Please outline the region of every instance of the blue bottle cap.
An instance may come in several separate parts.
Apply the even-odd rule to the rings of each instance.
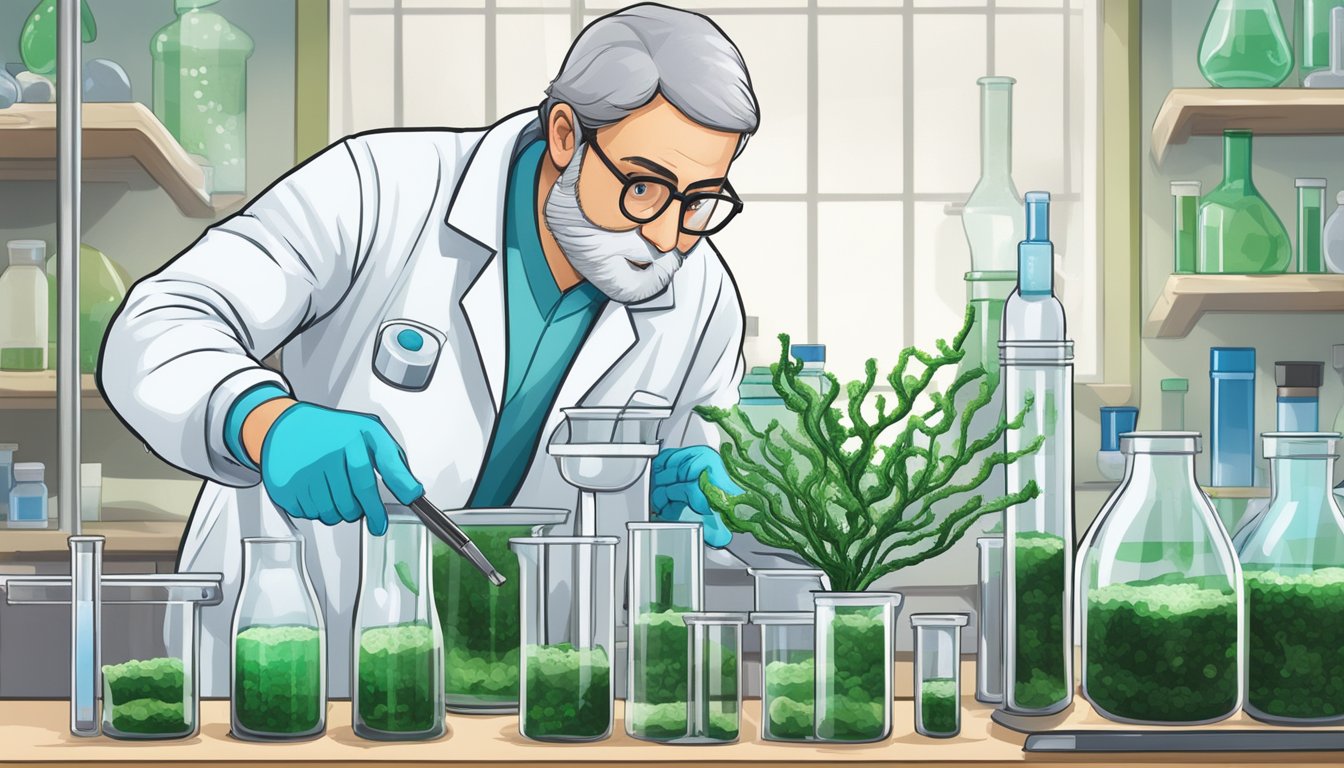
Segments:
[[[1041,191],[1032,191],[1027,193],[1024,198],[1026,205],[1026,240],[1032,242],[1049,242],[1049,216],[1050,196],[1049,192]]]
[[[1137,424],[1138,407],[1102,407],[1100,410],[1102,435],[1101,440],[1101,451],[1118,451],[1120,447],[1120,435],[1136,431]]]
[[[1219,347],[1211,347],[1210,352],[1210,373],[1255,373],[1255,348]]]
[[[403,348],[412,352],[417,352],[423,347],[424,341],[423,337],[418,331],[408,328],[399,332],[397,336],[397,341]]]
[[[825,350],[825,345],[821,344],[792,344],[790,351],[792,356],[799,361],[806,363],[824,363],[826,359]]]

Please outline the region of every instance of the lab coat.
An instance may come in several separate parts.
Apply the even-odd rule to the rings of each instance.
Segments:
[[[378,416],[405,451],[410,467],[433,503],[448,510],[466,505],[487,450],[505,384],[506,317],[500,252],[507,178],[512,157],[540,134],[535,109],[506,118],[487,130],[380,131],[347,138],[289,173],[238,214],[208,229],[190,248],[136,284],[108,330],[100,370],[100,387],[114,411],[161,459],[205,479],[179,550],[178,570],[224,573],[224,601],[201,613],[202,695],[229,696],[229,641],[235,600],[243,578],[242,538],[290,534],[290,524],[270,500],[257,473],[235,459],[225,445],[224,420],[233,400],[262,382],[276,382],[305,402]],[[743,314],[737,288],[712,243],[702,238],[663,293],[637,304],[606,303],[559,390],[515,506],[575,508],[578,492],[563,480],[544,446],[563,420],[559,409],[577,405],[621,405],[639,390],[665,397],[674,407],[658,433],[665,447],[718,443],[718,432],[691,411],[700,404],[732,405],[742,373]],[[326,619],[330,696],[348,697],[352,622],[359,584],[359,525],[292,520],[305,542],[307,570]],[[442,352],[427,387],[418,392],[392,386],[373,373],[379,329],[398,319],[418,322],[441,336]],[[647,509],[648,479],[626,490],[618,513],[634,519]],[[258,363],[279,349],[282,374]],[[623,521],[606,520],[603,532],[623,531]]]

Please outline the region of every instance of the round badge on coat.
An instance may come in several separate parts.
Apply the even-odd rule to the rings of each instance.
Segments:
[[[404,390],[419,391],[426,388],[433,374],[442,345],[438,334],[425,325],[407,320],[396,320],[385,324],[379,332],[373,364],[374,370],[379,379],[391,386]]]

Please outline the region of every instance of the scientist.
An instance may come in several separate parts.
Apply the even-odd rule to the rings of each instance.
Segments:
[[[439,507],[574,506],[577,494],[544,451],[565,406],[626,404],[637,391],[661,396],[673,407],[659,434],[664,446],[647,487],[656,516],[705,521],[708,543],[723,547],[729,536],[695,484],[702,473],[735,493],[716,451],[717,432],[692,411],[697,405],[732,405],[742,373],[744,318],[737,287],[707,236],[723,228],[743,206],[726,177],[758,123],[758,105],[741,54],[718,28],[701,15],[644,3],[596,20],[578,36],[541,104],[482,130],[379,131],[347,138],[304,163],[132,289],[111,326],[102,351],[99,385],[115,412],[159,457],[205,479],[181,545],[178,570],[225,574],[225,601],[202,612],[203,695],[228,696],[230,614],[242,579],[242,538],[299,533],[306,542],[307,567],[328,625],[330,696],[349,696],[350,630],[358,586],[360,525],[379,535],[387,528],[381,485],[403,505],[424,494]],[[281,373],[261,363],[278,350]]]

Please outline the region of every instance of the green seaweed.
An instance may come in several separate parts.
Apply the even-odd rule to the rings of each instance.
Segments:
[[[814,739],[815,661],[812,652],[797,652],[789,655],[789,661],[771,661],[766,664],[764,675],[763,709],[766,713],[765,738],[772,740],[802,741]]]
[[[170,702],[152,698],[143,698],[112,705],[110,719],[112,728],[123,734],[165,736],[187,735],[193,728],[184,718],[185,708],[183,701]]]
[[[258,625],[237,634],[233,702],[236,723],[248,732],[259,734],[295,735],[312,732],[322,724],[324,704],[322,686],[323,667],[319,631],[313,627],[292,625],[270,626]]]
[[[1269,571],[1245,572],[1248,607],[1248,712],[1280,719],[1322,720],[1344,717],[1344,568],[1330,567],[1290,576]]]
[[[884,624],[884,606],[836,606],[834,618],[825,640],[830,644],[827,667],[822,672],[822,689],[826,698],[825,714],[819,716],[816,727],[818,737],[835,741],[865,741],[881,738],[887,728],[885,699],[890,693],[889,683],[891,670],[887,663],[888,641]]]
[[[103,684],[103,703],[112,731],[134,736],[182,736],[191,732],[194,726],[186,717],[194,721],[195,699],[187,684],[182,660],[174,656],[141,660],[132,660],[116,665],[106,665],[102,668]]]
[[[423,733],[435,729],[442,715],[443,703],[438,698],[436,680],[438,657],[433,630],[428,624],[421,623],[369,628],[361,632],[359,642],[357,708],[360,717],[368,728],[389,733]]]
[[[953,736],[959,732],[959,693],[957,687],[957,681],[951,678],[935,678],[923,681],[920,694],[920,724],[924,733],[934,736]]]
[[[524,735],[534,740],[589,740],[602,738],[610,731],[612,703],[608,655],[601,647],[576,649],[569,643],[553,645],[529,645],[527,649],[525,689],[522,693],[520,728]]]
[[[1061,537],[1043,533],[1026,533],[1016,535],[1015,556],[1016,585],[1015,662],[1014,700],[1018,706],[1030,709],[1043,709],[1068,698],[1070,683],[1066,679],[1066,646],[1064,620],[1064,592],[1067,577],[1065,543]]]
[[[682,617],[684,609],[671,608],[640,614],[635,621],[631,646],[632,660],[632,674],[627,701],[627,723],[630,734],[639,738],[655,740],[671,740],[684,737],[687,732],[688,632]]]

